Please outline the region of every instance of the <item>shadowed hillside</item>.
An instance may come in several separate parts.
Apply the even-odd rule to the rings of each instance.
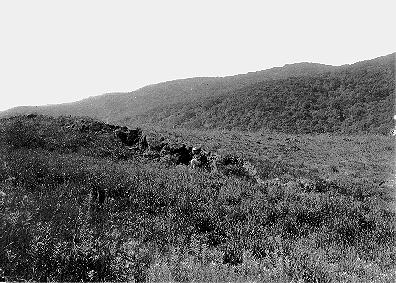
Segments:
[[[338,68],[334,71],[317,75],[294,77],[259,82],[245,87],[216,96],[168,105],[161,105],[139,116],[139,120],[168,127],[178,127],[204,129],[262,130],[289,133],[323,133],[327,132],[346,133],[373,133],[388,134],[394,127],[393,119],[395,96],[395,59],[393,54],[379,59],[355,64]]]
[[[82,115],[108,121],[131,125],[152,124],[170,127],[193,127],[203,129],[222,129],[265,130],[289,133],[321,133],[326,132],[349,133],[373,133],[388,134],[394,127],[393,118],[395,95],[395,53],[375,59],[338,67],[309,63],[292,64],[279,68],[222,78],[195,78],[173,81],[151,85],[130,93],[117,93],[88,98],[78,102],[65,104],[39,107],[18,107],[2,113],[3,116],[18,113],[41,113],[49,115]]]
[[[77,102],[54,105],[34,107],[17,107],[1,113],[0,115],[7,116],[15,114],[24,114],[37,113],[56,116],[61,115],[88,116],[106,121],[117,122],[129,120],[134,120],[136,116],[161,105],[171,105],[175,103],[184,102],[197,98],[201,99],[222,94],[228,91],[232,91],[251,84],[265,80],[284,78],[303,75],[312,75],[329,71],[334,69],[335,67],[320,64],[306,63],[293,64],[252,73],[227,77],[201,78],[195,78],[176,80],[147,86],[135,91],[128,93],[121,93],[107,94],[88,98]]]

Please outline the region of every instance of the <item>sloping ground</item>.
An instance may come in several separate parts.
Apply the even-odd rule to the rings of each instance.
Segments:
[[[25,106],[23,107],[17,107],[1,113],[0,116],[10,116],[18,114],[28,114],[35,113],[56,116],[60,115],[87,116],[109,122],[118,123],[129,121],[134,121],[136,116],[161,105],[171,105],[175,103],[183,102],[198,98],[205,99],[205,97],[217,96],[228,91],[232,91],[251,84],[265,80],[285,78],[302,75],[312,75],[332,70],[336,67],[319,64],[307,63],[301,63],[299,64],[293,64],[261,71],[240,75],[225,77],[209,77],[182,79],[150,85],[129,93],[121,93],[107,94],[88,98],[77,102],[54,105],[34,107]]]
[[[0,120],[0,167],[0,268],[4,273],[3,281],[121,281],[150,282],[183,281],[238,282],[243,281],[294,282],[395,282],[396,255],[394,247],[396,237],[395,190],[387,184],[349,182],[343,185],[325,180],[316,174],[309,175],[292,167],[266,168],[270,178],[260,182],[252,175],[263,168],[253,168],[224,146],[218,150],[224,154],[223,169],[219,172],[204,170],[189,170],[168,160],[154,159],[144,154],[139,146],[130,148],[113,135],[113,126],[90,119],[32,116]],[[165,133],[146,130],[150,144],[159,136],[173,143],[195,143],[196,137],[178,133]],[[238,150],[238,154],[249,148],[244,160],[251,154],[248,144]],[[216,143],[201,143],[207,149]],[[277,143],[285,136],[274,137]]]
[[[22,147],[40,148],[49,151],[55,151],[61,153],[73,153],[102,158],[110,158],[115,161],[133,159],[142,161],[150,160],[169,165],[188,165],[192,157],[191,150],[194,145],[201,145],[211,163],[215,162],[220,170],[225,170],[223,163],[227,160],[237,167],[241,176],[248,176],[249,172],[243,168],[244,162],[249,162],[255,169],[262,180],[268,180],[285,176],[315,178],[339,182],[369,182],[377,185],[392,179],[396,175],[395,164],[395,148],[394,137],[377,135],[364,136],[336,135],[323,134],[317,135],[294,135],[278,133],[223,131],[205,131],[169,130],[156,127],[146,128],[133,145],[126,146],[120,138],[114,136],[114,131],[122,127],[87,118],[60,117],[58,118],[30,115],[1,120],[2,127],[0,129],[3,133],[8,128],[8,136],[2,133],[1,137],[17,148]],[[139,139],[145,137],[148,145],[142,148]]]
[[[54,152],[62,154],[75,154],[92,157],[109,159],[116,162],[120,160],[135,160],[139,162],[158,162],[167,166],[183,165],[186,169],[193,157],[192,150],[193,144],[185,144],[184,141],[162,136],[155,132],[144,132],[139,128],[135,129],[107,124],[103,122],[87,118],[60,117],[56,118],[40,115],[31,114],[26,116],[16,116],[0,120],[0,139],[4,148],[17,149],[24,148]],[[204,151],[202,154],[208,162],[201,164],[203,170],[221,172],[228,166],[238,167],[240,177],[249,178],[248,173],[243,171],[243,160],[226,156],[221,156],[213,152]],[[227,160],[227,164],[225,165],[223,160]]]
[[[105,121],[129,126],[146,125],[159,125],[171,128],[176,127],[208,129],[267,130],[289,133],[316,133],[331,132],[355,134],[362,133],[388,134],[394,127],[394,111],[393,107],[395,99],[395,53],[385,56],[349,65],[337,67],[308,63],[293,64],[258,72],[222,78],[194,78],[174,81],[151,85],[130,93],[108,94],[90,98],[74,103],[41,107],[21,107],[4,112],[0,115],[12,115],[16,113],[28,114],[34,112],[50,115],[85,115]]]
[[[318,75],[294,77],[261,82],[215,96],[167,105],[160,105],[139,116],[139,121],[169,127],[177,127],[203,129],[263,130],[290,133],[322,133],[331,132],[351,134],[367,133],[388,134],[394,129],[395,73],[395,63],[394,54],[376,61],[374,60],[336,69],[335,71]]]
[[[192,144],[203,144],[207,150],[216,152],[221,155],[233,154],[257,164],[259,172],[266,171],[262,168],[271,168],[275,166],[288,168],[293,171],[297,169],[308,174],[316,175],[329,180],[346,180],[359,182],[363,180],[378,183],[389,180],[396,176],[395,143],[395,137],[379,135],[341,135],[321,134],[313,135],[301,134],[297,135],[277,133],[259,132],[218,131],[214,130],[201,131],[197,130],[175,129],[169,130],[156,127],[150,131],[171,139],[187,141]],[[270,172],[262,172],[262,179],[268,176],[279,177]]]

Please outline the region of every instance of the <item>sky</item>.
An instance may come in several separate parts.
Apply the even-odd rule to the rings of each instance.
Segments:
[[[394,16],[396,5],[394,0],[358,1],[351,0],[313,1],[248,1],[204,1],[148,1],[54,0],[0,0],[0,111],[19,105],[40,105],[70,102],[105,93],[132,91],[149,84],[182,78],[201,76],[225,76],[266,69],[291,63],[312,62],[336,65],[348,64],[389,54],[396,51],[395,21]]]

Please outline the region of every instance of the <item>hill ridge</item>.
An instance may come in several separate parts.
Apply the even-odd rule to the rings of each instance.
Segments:
[[[229,129],[245,128],[243,120],[254,120],[254,125],[247,127],[251,130],[263,129],[288,132],[296,132],[302,119],[306,112],[303,107],[318,108],[327,108],[325,120],[336,120],[332,122],[325,122],[325,126],[314,127],[306,124],[303,131],[322,132],[376,133],[387,134],[393,127],[393,110],[389,105],[394,97],[394,66],[396,53],[347,65],[334,66],[317,63],[301,62],[249,73],[222,77],[198,77],[173,80],[146,86],[131,92],[117,92],[94,96],[75,102],[53,105],[14,108],[0,113],[0,116],[35,113],[50,115],[66,115],[87,116],[109,122],[133,126],[143,123],[153,123],[171,127],[194,127],[205,129],[205,124],[210,124],[210,128]],[[311,105],[303,105],[298,101],[292,101],[279,111],[290,111],[281,114],[286,117],[289,112],[299,114],[292,119],[279,119],[296,125],[293,130],[291,126],[271,125],[279,120],[278,116],[266,110],[268,100],[283,100],[286,94],[293,95]],[[349,116],[350,120],[348,125],[343,124],[344,118],[336,119],[332,113],[335,105],[312,105],[316,102],[310,98],[311,94],[321,96],[320,100],[336,97],[337,105],[348,105],[352,107],[359,104],[365,111],[357,110],[357,115],[341,114]],[[245,101],[251,99],[251,103],[261,105],[262,109],[256,109],[257,118],[251,118],[251,113],[245,109],[236,108],[232,111],[238,122],[223,124],[219,122],[218,116],[232,105],[241,100],[236,94],[244,97],[242,105],[246,105]],[[252,98],[252,91],[258,91],[259,86],[267,90],[259,97]],[[361,116],[367,114],[374,116],[368,121],[362,121]],[[210,107],[218,105],[223,100],[231,105],[222,105],[220,109]],[[263,114],[266,118],[266,123],[258,121]],[[372,98],[374,92],[378,94],[378,99]],[[195,105],[200,105],[200,111],[195,110]],[[212,121],[210,123],[202,122],[208,119]],[[296,88],[290,85],[297,82]],[[326,126],[330,123],[336,126]]]

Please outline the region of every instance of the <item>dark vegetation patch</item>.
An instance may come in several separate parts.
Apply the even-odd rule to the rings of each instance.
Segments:
[[[138,116],[136,121],[171,127],[193,128],[200,129],[220,129],[250,131],[263,130],[297,134],[318,133],[341,133],[352,134],[367,133],[388,135],[395,127],[393,119],[394,114],[395,88],[395,54],[389,56],[338,68],[335,70],[306,76],[302,75],[270,80],[265,80],[250,84],[238,89],[233,89],[204,99],[199,96],[195,99],[191,99],[169,104],[160,104],[156,107]]]

